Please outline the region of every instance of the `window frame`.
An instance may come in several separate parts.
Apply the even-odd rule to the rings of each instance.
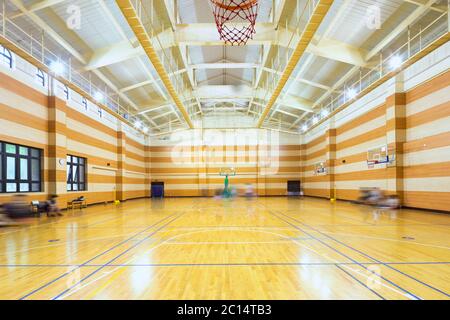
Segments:
[[[82,157],[68,154],[66,156],[66,173],[67,177],[66,182],[66,192],[74,192],[87,191],[88,189],[87,176],[87,158]],[[84,172],[83,181],[81,181],[80,176],[80,167],[84,167]],[[77,168],[76,181],[73,181],[73,171],[75,167]],[[76,185],[78,189],[74,190],[74,185]],[[81,158],[83,160],[83,164],[80,163]],[[74,158],[78,159],[74,162]],[[68,159],[70,156],[70,162]]]
[[[9,68],[12,69],[13,69],[14,63],[14,57],[12,51],[7,48],[3,46],[0,46],[3,49],[0,51],[0,55],[4,58],[8,60],[9,60]],[[6,53],[7,51],[8,55]]]
[[[39,68],[37,68],[37,70],[36,74],[39,84],[43,86],[44,87],[46,86],[45,75],[44,71]]]
[[[82,104],[85,110],[87,111],[88,109],[88,103],[86,97],[82,97]]]
[[[1,163],[0,182],[0,194],[25,193],[35,193],[42,192],[42,150],[37,148],[32,147],[8,142],[4,141],[0,141],[0,159]],[[15,179],[7,179],[7,158],[14,158],[15,168],[14,167]],[[22,180],[21,176],[21,159],[27,159],[27,178]],[[39,180],[33,180],[32,161],[37,159],[38,169],[37,167]],[[15,153],[6,152],[6,145],[12,145],[16,147]],[[16,184],[16,191],[7,191],[7,184]],[[20,147],[27,148],[29,154],[25,155],[20,154]],[[28,191],[23,191],[20,190],[22,184],[28,184]],[[37,157],[32,155],[32,150],[39,152]],[[33,190],[33,185],[39,185],[38,190]]]
[[[67,85],[63,84],[63,92],[65,96],[67,102],[68,101],[70,100],[70,93],[69,89]]]

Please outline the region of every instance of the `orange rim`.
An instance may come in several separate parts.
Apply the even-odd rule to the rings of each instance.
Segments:
[[[218,0],[211,0],[212,3],[217,6],[225,10],[229,11],[246,10],[256,5],[258,0],[249,0],[239,6],[229,6],[225,5],[221,2]]]

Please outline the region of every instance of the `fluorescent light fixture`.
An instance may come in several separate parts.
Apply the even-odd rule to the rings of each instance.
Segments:
[[[94,99],[98,102],[102,102],[104,97],[103,98],[103,94],[100,92],[96,92],[94,95]]]
[[[308,130],[308,127],[305,123],[301,128],[302,131],[305,132]]]
[[[144,127],[143,130],[144,133],[148,133],[149,130],[148,127]]]
[[[347,96],[349,99],[353,99],[357,96],[357,92],[355,88],[351,88],[347,89]]]
[[[59,61],[55,61],[51,63],[50,68],[54,73],[58,75],[62,74],[65,70],[65,66],[60,62]]]
[[[134,124],[135,128],[139,128],[137,129],[141,128],[142,124],[139,120],[136,120]]]
[[[402,63],[403,63],[403,59],[398,55],[394,55],[396,56],[391,57],[390,61],[389,59],[389,64],[390,68],[394,70],[400,67],[401,67]]]

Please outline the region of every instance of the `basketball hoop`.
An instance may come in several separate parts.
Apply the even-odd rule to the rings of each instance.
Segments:
[[[379,163],[377,160],[369,161],[368,159],[367,164],[367,165],[369,169],[373,169],[375,166],[375,165]]]
[[[234,176],[236,175],[236,171],[235,168],[231,167],[224,167],[220,169],[219,174],[221,176]]]
[[[256,32],[255,27],[258,10],[258,0],[210,0],[213,7],[213,11],[217,27],[221,40],[225,41],[226,44],[237,45],[245,45],[250,38],[251,40]],[[236,25],[232,25],[233,22]]]

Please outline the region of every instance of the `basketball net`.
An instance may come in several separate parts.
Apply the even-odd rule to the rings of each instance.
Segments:
[[[235,45],[245,45],[250,38],[251,40],[256,32],[255,28],[258,11],[258,0],[210,0],[215,18],[215,20],[220,37],[226,44]]]

